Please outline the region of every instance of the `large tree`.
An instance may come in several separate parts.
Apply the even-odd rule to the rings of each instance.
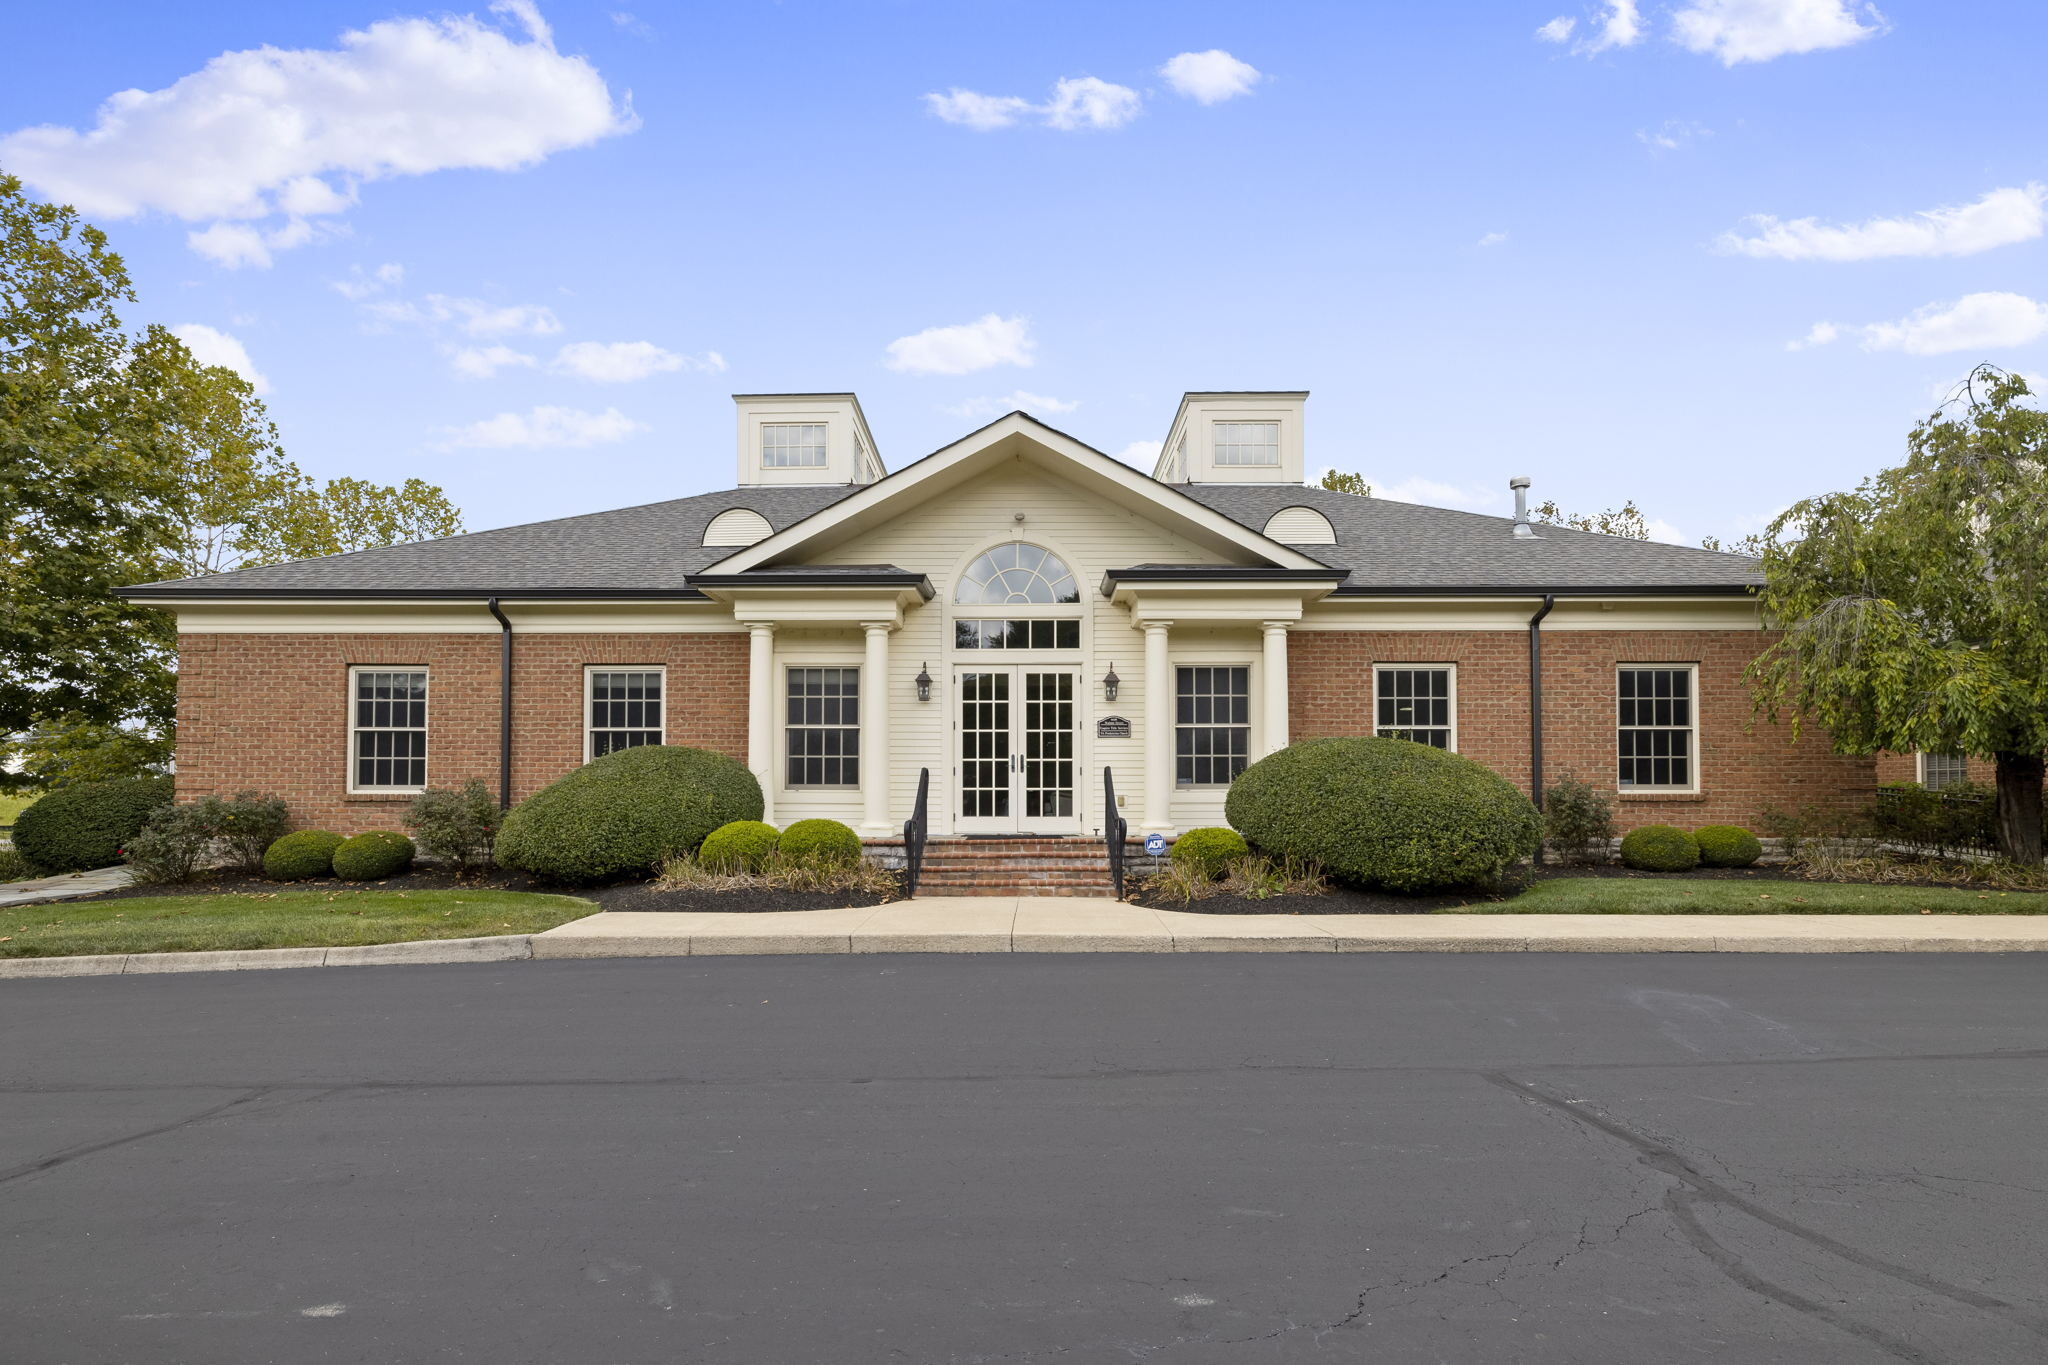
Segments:
[[[0,175],[0,750],[22,757],[32,779],[76,780],[167,756],[175,690],[171,669],[172,623],[163,612],[128,606],[112,590],[123,584],[187,576],[460,532],[460,517],[439,489],[415,479],[391,488],[342,477],[319,487],[285,458],[272,423],[247,382],[227,368],[199,366],[182,342],[159,325],[128,332],[115,310],[135,298],[126,269],[103,235],[68,207],[30,201],[15,178]]]
[[[1996,763],[1999,843],[2004,855],[2029,864],[2042,861],[2042,783],[2048,740],[2048,415],[2033,404],[2024,380],[1988,366],[1976,370],[1954,399],[1911,430],[1904,464],[1883,471],[1854,490],[1805,500],[1779,516],[1766,535],[1762,604],[1768,623],[1784,632],[1750,667],[1757,706],[1774,720],[1782,714],[1822,724],[1842,752],[1917,751],[1990,755]]]

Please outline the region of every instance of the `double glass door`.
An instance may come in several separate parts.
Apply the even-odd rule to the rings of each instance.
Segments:
[[[1077,671],[1020,665],[960,671],[955,677],[956,725],[958,748],[956,829],[962,833],[1070,833],[1078,830],[1076,721]]]

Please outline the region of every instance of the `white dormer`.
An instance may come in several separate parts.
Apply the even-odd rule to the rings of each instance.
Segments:
[[[1183,397],[1153,476],[1170,483],[1268,483],[1301,484],[1304,479],[1304,414],[1307,391],[1279,392],[1190,392]]]
[[[856,396],[850,393],[735,395],[738,426],[738,485],[837,485],[873,483],[884,475],[884,469]]]

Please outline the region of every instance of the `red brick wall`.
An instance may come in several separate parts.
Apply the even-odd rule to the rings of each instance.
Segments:
[[[479,634],[187,634],[180,637],[177,786],[181,797],[252,790],[284,796],[295,827],[350,833],[397,826],[408,797],[351,796],[347,790],[347,670],[354,665],[426,666],[430,671],[428,782],[452,787],[476,776],[497,792],[499,768],[499,636]],[[513,797],[519,800],[581,763],[584,665],[665,665],[668,670],[667,742],[715,749],[744,760],[746,747],[747,640],[743,634],[514,634]]]
[[[1616,666],[1622,663],[1692,663],[1698,665],[1700,793],[1616,796],[1617,827],[1666,822],[1689,828],[1716,822],[1758,826],[1766,806],[1792,811],[1811,804],[1863,804],[1877,776],[1873,759],[1838,756],[1811,730],[1795,745],[1788,727],[1752,719],[1749,692],[1741,673],[1765,639],[1755,631],[1555,631],[1543,635],[1546,782],[1570,774],[1612,790],[1615,770]],[[1528,789],[1530,734],[1527,634],[1520,632],[1362,632],[1302,631],[1289,636],[1291,738],[1371,734],[1373,721],[1374,663],[1456,663],[1458,749]]]
[[[1919,768],[1916,755],[1912,753],[1887,753],[1875,756],[1878,783],[1919,782]],[[1966,759],[1967,778],[1971,783],[1988,787],[1996,785],[1996,765],[1994,760],[1985,757],[1971,756]]]

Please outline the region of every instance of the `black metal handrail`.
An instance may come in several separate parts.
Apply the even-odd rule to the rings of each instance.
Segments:
[[[928,808],[929,768],[921,769],[913,814],[903,827],[905,852],[904,886],[906,898],[914,898],[917,892],[928,834]]]
[[[1107,856],[1114,897],[1120,901],[1125,895],[1124,855],[1128,823],[1118,812],[1112,769],[1106,765],[1103,772],[1104,788],[1104,827]]]

